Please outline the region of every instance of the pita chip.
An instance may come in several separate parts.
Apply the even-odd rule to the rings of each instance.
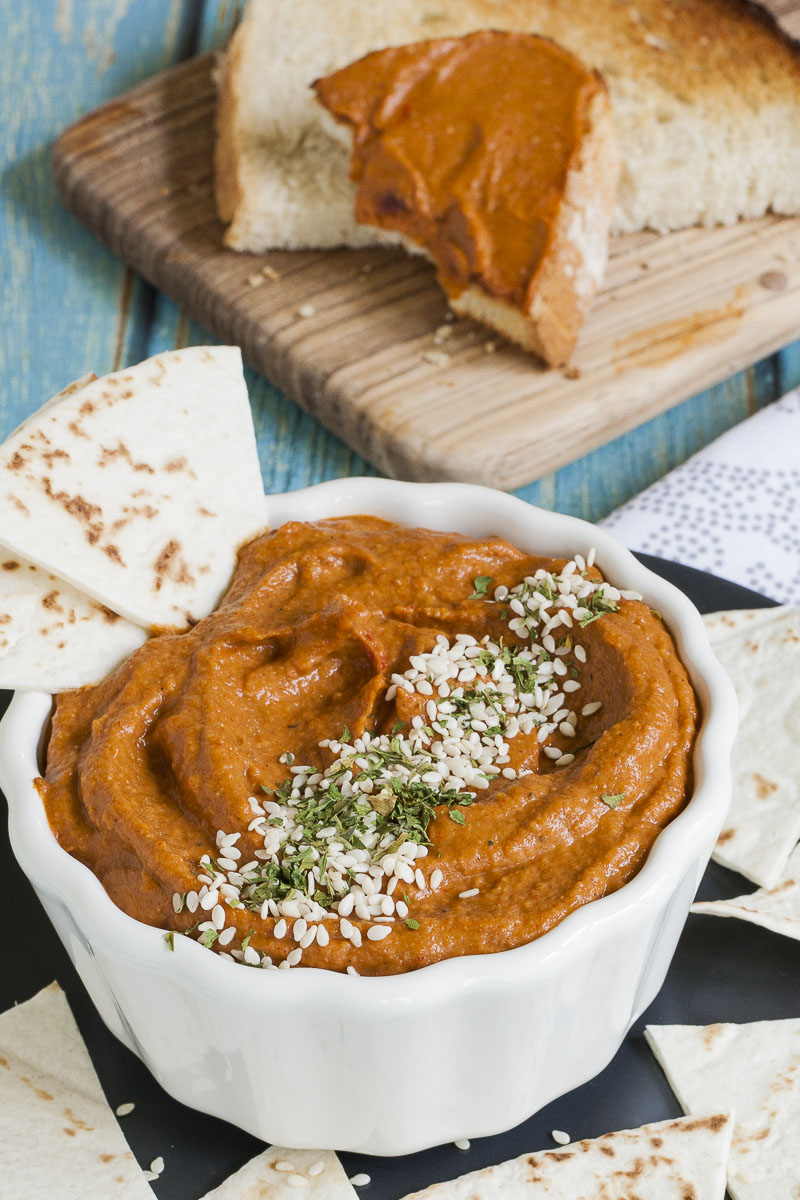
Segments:
[[[58,692],[98,682],[146,640],[146,632],[49,573],[0,549],[0,688]]]
[[[728,1188],[733,1200],[796,1200],[800,1184],[800,1018],[744,1024],[718,1024],[707,1026],[657,1026],[646,1028],[646,1038],[685,1113],[704,1113],[717,1104],[734,1108],[736,1120],[728,1169]]]
[[[652,1200],[723,1200],[733,1123],[730,1113],[699,1118],[681,1118],[605,1135],[596,1139],[577,1142],[560,1149],[526,1155],[464,1176],[454,1181],[437,1184],[408,1196],[407,1200],[524,1200],[619,1200],[636,1195]]]
[[[103,378],[77,382],[33,415],[0,447],[0,542],[12,553],[26,558],[142,627],[182,628],[208,614],[229,584],[239,546],[265,527],[266,510],[253,426],[239,349],[232,347],[195,347],[163,354]]]
[[[748,921],[777,933],[800,940],[800,846],[791,855],[783,876],[774,889],[759,889],[752,893],[725,900],[696,902],[692,907],[692,912],[723,917],[733,917]]]
[[[151,1200],[153,1196],[108,1105],[64,995],[54,983],[27,1002],[0,1015],[0,1141],[2,1164],[0,1175],[0,1195],[6,1200],[42,1200],[57,1195],[59,1200]]]
[[[733,753],[733,801],[712,857],[768,890],[777,884],[800,837],[800,611],[785,607],[712,614],[705,619],[714,651],[736,687],[740,706],[740,723]]]
[[[299,1194],[307,1200],[354,1200],[357,1195],[335,1153],[328,1151],[300,1150],[271,1146],[227,1179],[218,1187],[204,1196],[201,1200],[297,1200]]]

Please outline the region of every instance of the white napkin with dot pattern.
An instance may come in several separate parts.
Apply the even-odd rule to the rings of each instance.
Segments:
[[[632,549],[689,565],[741,584],[788,605],[800,606],[800,388],[733,428],[599,523]]]

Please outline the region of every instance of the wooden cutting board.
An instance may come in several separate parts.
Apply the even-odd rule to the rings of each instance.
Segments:
[[[276,252],[258,257],[224,249],[212,191],[213,112],[212,56],[207,54],[154,77],[80,120],[61,136],[54,151],[55,178],[64,203],[130,265],[222,340],[240,345],[247,360],[385,474],[416,480],[467,480],[512,489],[567,463],[800,336],[800,219],[768,218],[712,230],[693,229],[661,237],[644,233],[614,239],[606,282],[585,326],[571,370],[551,370],[467,320],[446,324],[447,308],[427,263],[397,250]],[[800,27],[800,0],[782,0],[785,14]]]

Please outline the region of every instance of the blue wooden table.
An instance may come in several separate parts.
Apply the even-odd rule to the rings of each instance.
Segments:
[[[0,0],[0,194],[0,260],[3,264],[0,303],[0,440],[62,385],[90,370],[101,374],[169,348],[204,342],[209,335],[133,274],[60,207],[50,176],[50,146],[63,127],[109,98],[172,63],[223,44],[236,17],[237,4],[223,0]],[[800,382],[800,342],[570,465],[522,489],[519,494],[533,503],[596,521],[737,422]],[[249,381],[266,490],[281,491],[340,476],[375,472],[367,464],[293,405],[263,378],[250,372]]]

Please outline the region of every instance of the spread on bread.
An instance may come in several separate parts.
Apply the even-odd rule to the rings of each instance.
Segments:
[[[481,31],[465,37],[438,39],[377,51],[314,83],[317,96],[334,117],[353,131],[351,176],[357,184],[356,220],[396,234],[424,250],[436,265],[438,278],[456,311],[478,318],[556,365],[568,360],[582,320],[602,279],[617,173],[617,158],[606,88],[599,76],[562,47],[535,35]]]

